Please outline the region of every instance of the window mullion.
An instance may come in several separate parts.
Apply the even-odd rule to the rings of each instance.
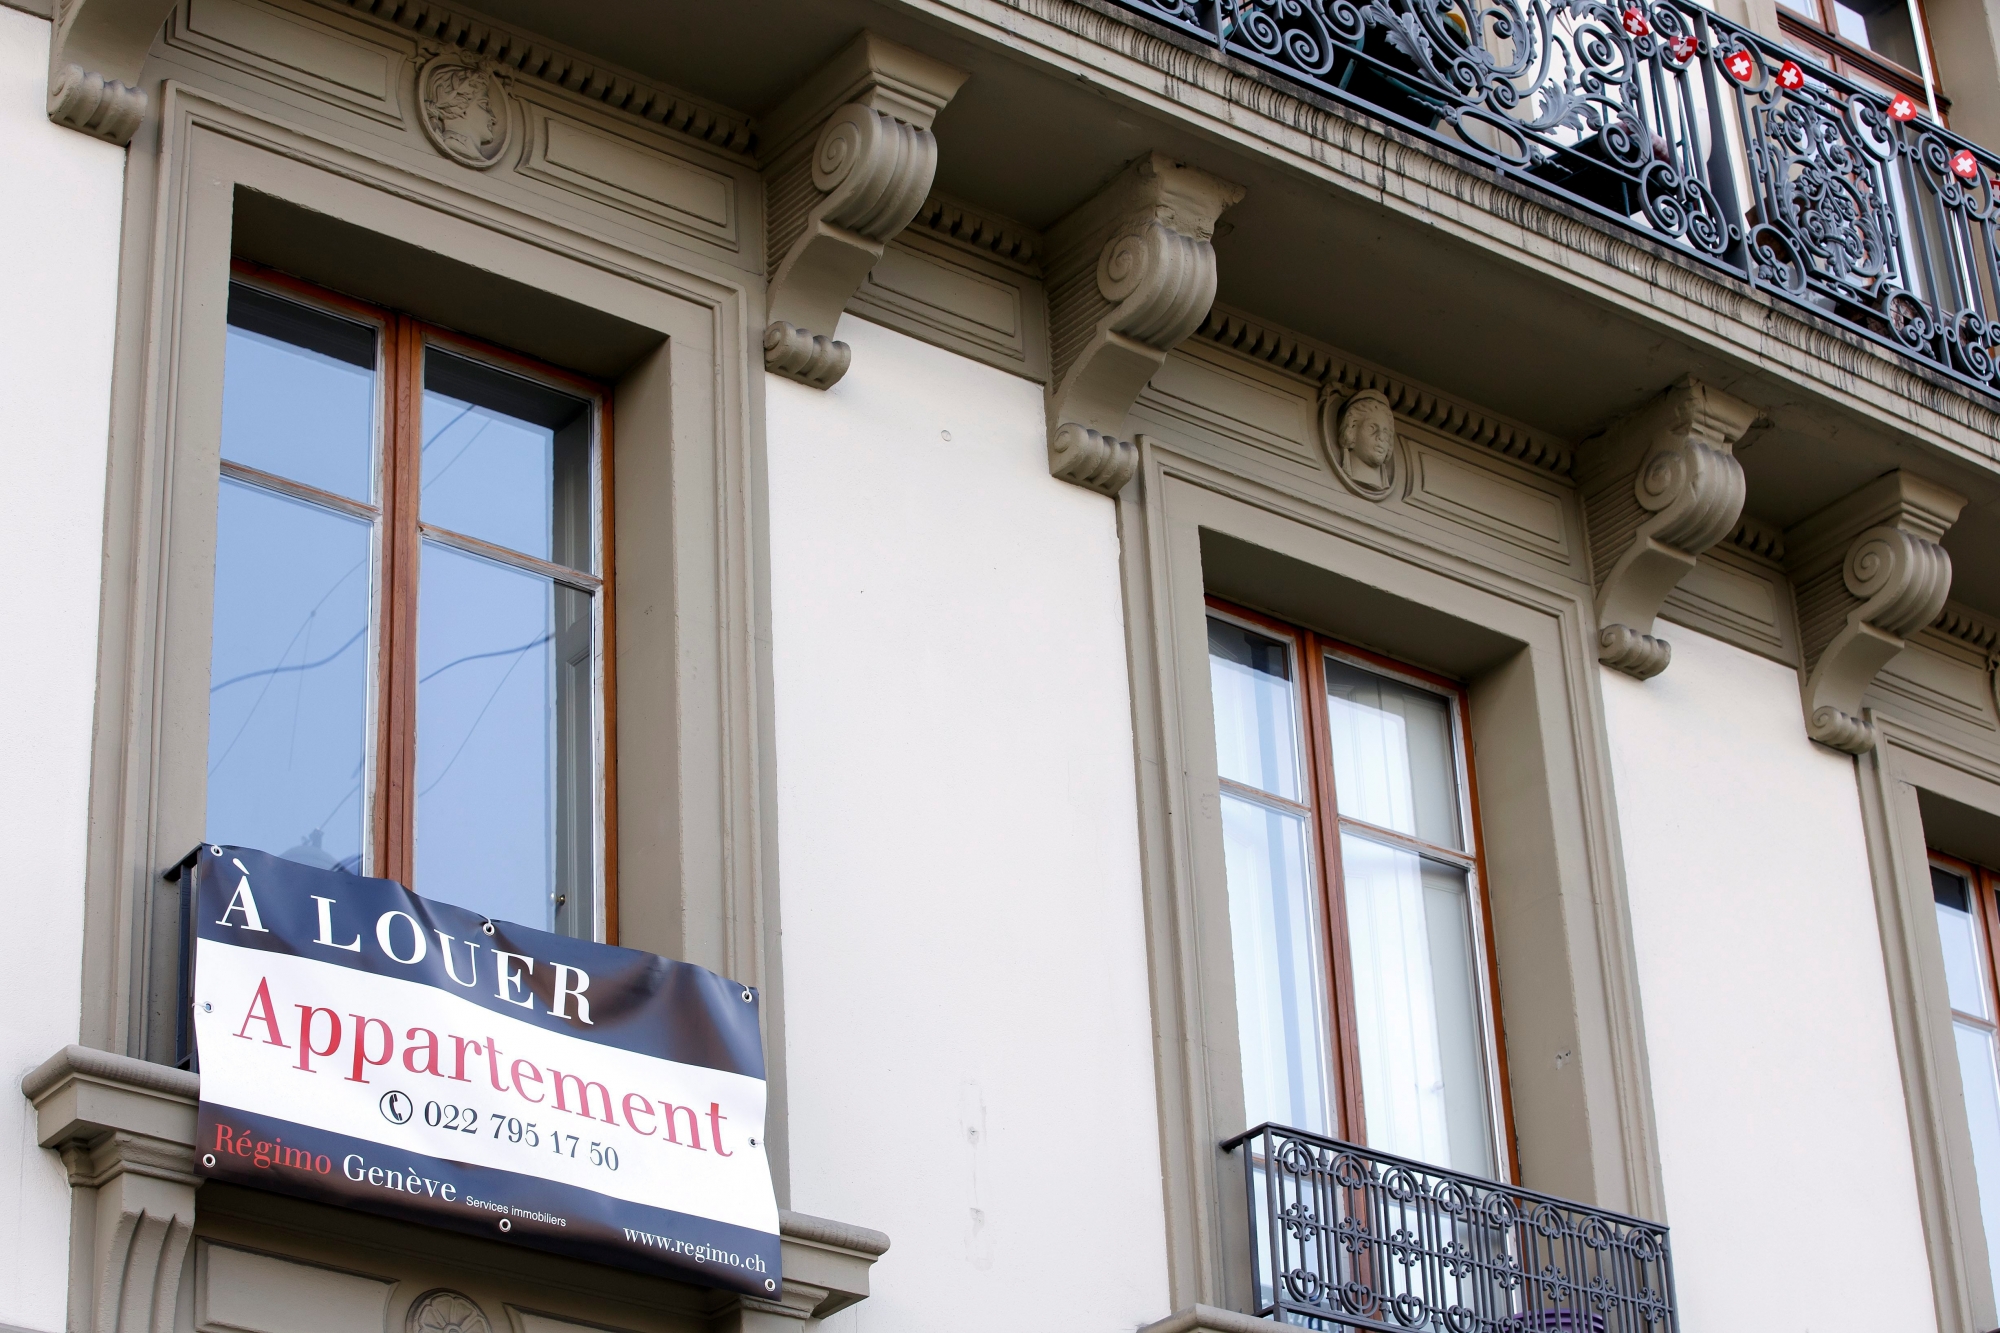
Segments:
[[[1337,800],[1332,769],[1322,644],[1312,632],[1302,632],[1297,641],[1300,657],[1298,676],[1304,709],[1306,788],[1316,813],[1313,823],[1319,854],[1319,883],[1322,896],[1329,996],[1338,1048],[1333,1065],[1337,1072],[1336,1102],[1341,1113],[1341,1136],[1355,1143],[1366,1143],[1365,1113],[1361,1082],[1359,1040],[1351,966]]]
[[[409,884],[414,866],[414,791],[416,700],[416,599],[420,553],[417,523],[421,448],[423,339],[419,325],[399,315],[392,319],[387,352],[382,490],[384,557],[379,595],[382,635],[377,773],[377,874]]]

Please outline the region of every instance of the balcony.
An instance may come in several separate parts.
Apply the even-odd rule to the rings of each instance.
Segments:
[[[1497,173],[1800,306],[1971,387],[2000,396],[2000,158],[1935,124],[1911,98],[1861,87],[1694,4],[1668,0],[1365,0],[1108,0],[1230,63],[1309,96],[1340,102],[1476,160]]]
[[[1668,1229],[1622,1215],[1426,1165],[1320,1136],[1266,1124],[1225,1142],[1224,1150],[1243,1154],[1259,1316],[1339,1333],[1677,1333]]]

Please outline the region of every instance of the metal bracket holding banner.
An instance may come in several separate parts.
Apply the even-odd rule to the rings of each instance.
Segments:
[[[781,1288],[779,1224],[766,1150],[764,1064],[756,990],[689,963],[496,921],[381,880],[305,866],[247,849],[206,845],[194,854],[182,898],[194,939],[189,1015],[202,1075],[196,1147],[198,1174],[764,1298]]]

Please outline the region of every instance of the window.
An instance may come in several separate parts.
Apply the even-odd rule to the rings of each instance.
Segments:
[[[606,406],[596,386],[401,317],[239,268],[228,301],[210,689],[206,837],[260,848],[304,863],[381,875],[498,918],[586,937],[603,934],[606,896],[603,845],[607,608],[603,576]]]
[[[1208,634],[1226,874],[1247,1124],[1272,1122],[1487,1177],[1512,1176],[1487,919],[1467,748],[1464,696],[1457,686],[1212,600]]]
[[[1787,37],[1837,73],[1889,93],[1906,92],[1924,109],[1931,105],[1929,37],[1918,0],[1778,0],[1781,28]],[[1939,92],[1936,103],[1941,108],[1949,104]]]
[[[1931,879],[1976,1172],[1981,1215],[1987,1239],[1994,1290],[2000,1293],[2000,1042],[1996,1042],[1996,1018],[2000,1018],[2000,992],[1995,988],[1995,940],[2000,938],[2000,875],[1933,853]]]

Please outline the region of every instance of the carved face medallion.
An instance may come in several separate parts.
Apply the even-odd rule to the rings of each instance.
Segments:
[[[494,70],[455,54],[445,54],[428,61],[418,75],[422,125],[428,137],[443,154],[462,165],[479,170],[491,168],[501,160],[512,132],[507,94]]]
[[[1394,491],[1398,475],[1399,443],[1393,412],[1386,396],[1375,390],[1361,390],[1343,404],[1330,397],[1322,410],[1322,434],[1332,467],[1341,480],[1355,493],[1371,500],[1384,500]]]

